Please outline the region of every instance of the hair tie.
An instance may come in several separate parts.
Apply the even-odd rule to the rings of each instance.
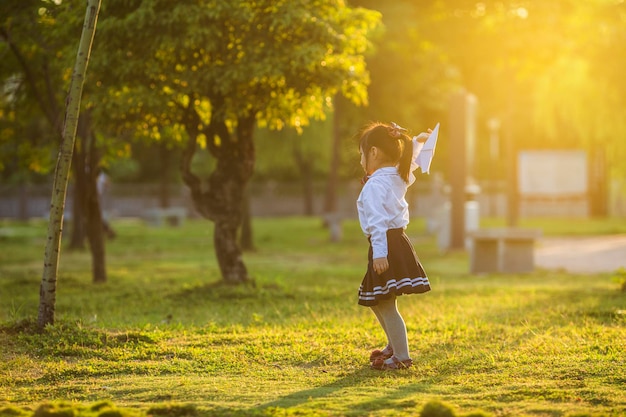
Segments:
[[[406,129],[400,126],[393,122],[391,122],[391,126],[388,129],[390,136],[394,138],[399,138],[404,134],[408,133],[408,129]]]

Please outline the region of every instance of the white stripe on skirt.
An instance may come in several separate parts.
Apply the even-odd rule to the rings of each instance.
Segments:
[[[372,291],[363,291],[362,284],[359,291],[359,299],[364,300],[375,300],[375,296],[384,295],[389,294],[391,288],[395,288],[397,290],[409,286],[413,287],[424,286],[430,286],[429,281],[427,277],[418,277],[413,279],[409,278],[404,278],[400,280],[391,279],[383,286],[375,286]]]

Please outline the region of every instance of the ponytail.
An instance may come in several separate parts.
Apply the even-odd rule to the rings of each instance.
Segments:
[[[401,150],[401,154],[400,159],[398,165],[398,173],[405,183],[409,183],[410,170],[412,159],[413,150],[412,148],[413,144],[411,139],[404,135],[400,138]]]

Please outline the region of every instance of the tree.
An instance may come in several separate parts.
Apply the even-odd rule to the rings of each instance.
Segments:
[[[66,0],[62,2],[44,2],[33,0],[8,0],[0,4],[0,50],[5,51],[7,59],[0,61],[0,78],[7,89],[8,95],[1,103],[6,118],[0,112],[0,121],[9,127],[0,131],[0,138],[10,151],[0,157],[9,161],[13,153],[19,156],[19,161],[28,161],[27,165],[15,166],[15,162],[9,162],[21,177],[29,177],[32,171],[48,173],[51,169],[50,157],[63,140],[63,110],[64,96],[71,72],[74,40],[82,22],[82,11],[77,0]],[[70,249],[83,248],[87,236],[92,257],[93,282],[106,282],[105,255],[101,212],[98,199],[95,180],[99,168],[100,154],[88,111],[82,113],[74,144],[76,149],[72,152],[74,181],[74,201],[72,213],[72,231]]]
[[[441,1],[428,0],[417,2],[401,1],[384,3],[361,0],[354,2],[382,10],[387,29],[376,44],[378,52],[369,59],[372,81],[370,92],[371,105],[366,112],[376,118],[391,119],[412,128],[420,118],[429,119],[445,108],[451,89],[462,86],[478,97],[479,103],[477,125],[477,157],[490,161],[487,142],[479,139],[487,135],[487,120],[496,116],[502,123],[502,137],[511,138],[511,148],[553,148],[576,147],[588,150],[593,160],[604,160],[602,153],[606,152],[606,164],[613,179],[622,178],[626,171],[625,110],[626,84],[623,74],[624,50],[621,46],[626,38],[626,4],[609,0],[540,0],[516,1],[486,0],[478,2],[461,0]],[[484,163],[481,178],[500,177],[501,172]],[[443,139],[440,143],[440,160],[448,153],[445,124],[441,126]]]
[[[623,108],[618,98],[608,93],[607,84],[613,89],[624,91],[625,84],[621,75],[623,50],[617,47],[624,38],[623,20],[626,10],[625,4],[601,0],[584,2],[572,0],[536,1],[523,2],[485,2],[461,10],[453,8],[441,16],[442,25],[459,31],[453,36],[448,32],[438,39],[451,54],[451,59],[460,69],[466,87],[478,95],[487,117],[512,107],[514,131],[519,141],[534,146],[586,146],[596,141],[595,134],[609,136],[622,130],[620,113]],[[621,149],[622,140],[612,140],[605,143],[612,149]]]
[[[58,61],[50,60],[43,50],[45,45],[51,45],[50,39],[45,36],[38,36],[33,29],[41,26],[36,11],[36,1],[5,1],[0,3],[0,54],[3,58],[0,63],[0,170],[3,180],[18,184],[23,187],[37,177],[42,178],[55,168],[49,157],[58,145],[60,134],[60,123],[62,115],[58,109],[54,86],[59,84],[59,79],[52,76],[57,68]]]
[[[266,129],[258,129],[255,133],[255,139],[257,146],[257,162],[255,166],[254,183],[260,183],[268,180],[286,183],[299,182],[301,186],[302,202],[302,215],[311,216],[315,214],[314,199],[315,181],[324,178],[328,163],[328,145],[331,135],[329,119],[322,121],[312,121],[309,125],[302,128],[300,134],[296,129],[287,127],[278,131]],[[338,110],[334,104],[333,111]]]
[[[437,117],[447,113],[448,96],[459,84],[459,76],[455,74],[453,64],[449,60],[449,53],[437,38],[437,33],[450,31],[438,25],[439,14],[430,9],[440,2],[401,0],[390,2],[382,2],[374,0],[353,0],[356,4],[382,11],[384,28],[375,38],[375,53],[368,55],[368,65],[370,69],[372,82],[369,91],[371,106],[362,109],[362,118],[368,121],[393,121],[418,133],[429,127],[433,127]],[[446,2],[445,8],[452,7]]]
[[[54,180],[47,240],[45,249],[43,274],[41,283],[38,322],[39,329],[54,323],[54,318],[56,295],[56,286],[61,247],[60,247],[67,186],[80,109],[83,85],[93,42],[100,5],[100,0],[88,0],[86,13],[71,83],[67,98],[65,117],[63,124],[63,142],[59,151]]]
[[[174,4],[164,0],[125,1],[113,0],[104,5],[109,17],[102,20],[97,48],[101,66],[107,65],[109,72],[98,81],[103,91],[100,110],[123,121],[120,129],[134,129],[139,135],[156,136],[162,127],[170,127],[186,143],[180,166],[182,178],[190,190],[196,211],[215,223],[214,234],[215,248],[223,280],[235,284],[246,282],[249,278],[236,237],[241,222],[243,192],[253,172],[255,157],[253,134],[256,123],[278,129],[289,125],[298,128],[305,125],[313,118],[322,118],[331,107],[330,97],[340,91],[354,103],[366,103],[368,76],[363,56],[369,45],[367,37],[378,22],[378,12],[349,8],[341,0],[257,1],[235,1],[201,0],[192,4],[184,2]],[[216,161],[216,167],[206,183],[191,170],[191,161],[199,146],[206,146]]]

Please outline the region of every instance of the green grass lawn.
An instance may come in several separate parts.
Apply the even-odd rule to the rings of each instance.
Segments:
[[[119,237],[107,245],[108,283],[91,284],[89,253],[63,251],[57,291],[56,324],[37,334],[35,330],[46,228],[44,222],[0,222],[0,415],[119,417],[123,415],[188,416],[415,416],[478,416],[626,416],[626,294],[620,291],[619,273],[580,275],[543,271],[520,275],[469,275],[467,254],[460,252],[439,254],[435,238],[422,233],[423,224],[417,221],[407,230],[430,277],[433,292],[398,299],[407,325],[415,367],[405,371],[383,373],[369,369],[369,352],[385,342],[371,311],[356,304],[356,292],[364,272],[367,244],[355,221],[345,222],[343,242],[330,243],[319,219],[309,218],[256,219],[254,223],[256,250],[244,256],[256,286],[242,287],[221,286],[212,243],[212,224],[201,220],[189,221],[181,228],[151,228],[138,221],[122,220],[114,223]],[[572,221],[543,219],[529,225],[542,227],[545,234],[586,234],[624,231],[619,221]]]

